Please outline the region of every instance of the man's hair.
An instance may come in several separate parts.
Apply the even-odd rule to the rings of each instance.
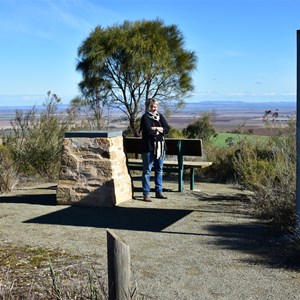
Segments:
[[[146,109],[149,109],[150,106],[154,104],[158,104],[158,101],[154,98],[148,98],[146,101]]]

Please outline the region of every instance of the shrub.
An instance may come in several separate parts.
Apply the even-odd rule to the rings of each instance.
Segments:
[[[15,119],[12,123],[13,133],[7,136],[2,136],[3,142],[10,151],[13,159],[18,168],[18,173],[31,176],[37,174],[48,180],[52,181],[57,179],[59,174],[62,146],[62,142],[65,132],[75,126],[73,121],[76,116],[70,111],[66,116],[59,113],[58,106],[60,99],[56,94],[52,94],[48,91],[48,97],[44,103],[44,107],[39,116],[35,107],[26,112],[16,111]]]
[[[226,147],[217,147],[210,143],[206,143],[204,146],[205,151],[204,156],[204,160],[213,162],[213,164],[208,168],[201,170],[201,175],[215,182],[220,182],[224,183],[235,182],[236,180],[236,172],[234,168],[234,161],[235,153],[237,148],[236,146]]]
[[[134,132],[140,132],[140,126],[141,118],[137,118],[135,121],[134,130],[133,132],[132,129],[130,125],[128,125],[126,129],[123,132],[123,137],[130,136],[134,136]]]
[[[183,131],[179,129],[175,128],[171,126],[169,126],[169,133],[165,135],[165,137],[170,138],[185,138]]]
[[[211,122],[211,114],[209,113],[203,113],[199,119],[195,122],[191,124],[188,125],[183,131],[184,135],[188,138],[199,138],[203,140],[204,141],[208,141],[210,137],[214,135],[215,134],[215,130],[212,125]]]
[[[8,148],[3,145],[0,145],[0,192],[4,192],[11,191],[17,183],[18,181],[18,176],[16,167],[11,155],[11,153]]]
[[[235,169],[239,177],[239,181],[242,186],[253,192],[251,199],[255,215],[276,225],[286,229],[294,226],[295,218],[296,188],[296,162],[295,123],[292,119],[287,128],[283,129],[279,128],[273,128],[275,134],[267,145],[256,145],[255,147],[245,144],[241,147],[239,159],[235,159]]]

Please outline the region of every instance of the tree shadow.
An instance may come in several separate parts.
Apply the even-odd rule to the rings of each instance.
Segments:
[[[282,268],[300,271],[300,241],[296,242],[290,237],[290,238],[273,226],[262,220],[258,220],[252,215],[248,205],[249,199],[247,195],[241,193],[237,193],[233,195],[222,195],[217,193],[214,195],[195,195],[204,205],[200,207],[200,211],[206,213],[211,213],[231,215],[233,217],[238,216],[239,219],[244,219],[243,223],[229,224],[214,224],[205,226],[205,230],[207,230],[210,235],[215,237],[212,243],[221,248],[250,254],[252,258],[245,259],[244,262],[251,264],[259,264],[274,268]]]
[[[249,198],[244,194],[223,195],[221,194],[208,195],[203,193],[195,192],[191,191],[196,200],[204,204],[200,206],[197,210],[203,212],[223,214],[233,215],[237,215],[241,218],[250,218],[252,217],[250,213],[247,209],[247,203],[249,202]]]
[[[249,200],[249,199],[247,195],[241,193],[237,193],[233,195],[216,194],[212,195],[208,195],[202,194],[198,196],[199,200],[204,201],[231,201],[248,202]]]
[[[213,242],[217,246],[222,248],[251,254],[251,259],[249,258],[242,261],[252,264],[259,264],[274,268],[283,268],[296,270],[300,270],[300,257],[299,249],[296,247],[292,247],[291,242],[281,234],[273,230],[274,229],[267,224],[251,222],[245,224],[215,225],[210,225],[205,228],[216,237]]]

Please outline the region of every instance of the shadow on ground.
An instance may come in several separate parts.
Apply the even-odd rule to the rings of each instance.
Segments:
[[[300,271],[300,240],[296,237],[290,234],[285,234],[263,221],[259,221],[252,216],[248,205],[249,199],[247,195],[238,193],[231,195],[224,195],[216,193],[215,195],[199,194],[194,197],[199,200],[202,204],[199,211],[205,213],[218,214],[230,216],[247,220],[244,222],[236,222],[233,224],[225,224],[228,222],[223,222],[216,217],[216,224],[212,224],[204,227],[205,230],[209,232],[209,235],[216,237],[211,243],[222,249],[229,249],[233,251],[237,251],[250,254],[251,259],[244,260],[247,263],[264,265],[273,268],[282,268]]]
[[[247,204],[248,200],[245,195],[236,194],[235,196],[223,196],[219,195],[213,196],[205,196],[200,200],[205,202],[206,212],[214,213],[231,214],[234,218],[235,214],[240,219],[249,219],[246,222],[230,224],[219,224],[209,225],[204,228],[216,237],[213,242],[218,247],[251,254],[252,258],[244,261],[251,264],[260,264],[275,268],[284,268],[296,270],[300,270],[300,245],[295,242],[292,236],[288,236],[284,234],[265,222],[257,220],[250,214],[250,210]]]
[[[8,203],[23,204],[42,205],[49,205],[51,206],[56,205],[56,195],[54,194],[41,194],[33,195],[25,194],[23,195],[5,196],[1,196],[0,199],[0,203]]]
[[[125,207],[114,207],[92,208],[80,206],[72,206],[25,221],[24,223],[28,223],[70,226],[80,226],[152,232],[159,232],[167,234],[185,235],[198,236],[201,243],[200,236],[209,236],[213,237],[209,243],[219,248],[242,252],[250,254],[248,258],[244,260],[245,263],[258,264],[273,268],[284,268],[300,271],[300,259],[299,246],[290,239],[274,231],[268,225],[258,221],[249,214],[245,200],[245,195],[240,195],[236,194],[232,195],[208,195],[196,193],[195,196],[195,206],[191,209],[171,209],[149,208]],[[199,218],[199,230],[196,232],[181,231],[173,232],[166,228],[189,215],[191,212],[202,213],[208,213],[212,215],[209,225],[204,226]],[[0,197],[0,203],[21,203],[37,205],[56,205],[56,194],[40,194],[38,195],[25,195]],[[224,215],[232,217],[232,223],[222,220],[222,215]],[[245,220],[240,222],[236,218]]]
[[[136,207],[131,208],[114,206],[112,207],[88,207],[83,205],[72,205],[57,211],[53,212],[25,221],[25,223],[48,224],[70,226],[74,226],[93,227],[141,231],[160,232],[171,225],[193,212],[193,210],[181,209],[138,208]],[[37,205],[56,206],[56,193],[50,194],[28,194],[28,191],[24,191],[24,194],[0,197],[0,203],[25,204]],[[82,199],[82,204],[84,204],[85,199]],[[52,186],[46,189],[54,189]]]
[[[217,237],[212,243],[224,249],[229,249],[235,251],[245,252],[251,254],[251,258],[244,261],[251,264],[262,264],[274,268],[285,268],[297,270],[300,270],[300,259],[299,246],[292,239],[292,238],[279,233],[273,232],[272,228],[267,225],[254,222],[255,223],[221,225],[221,224],[207,226],[206,229]]]
[[[77,206],[71,206],[58,211],[25,221],[25,223],[50,224],[57,225],[62,225],[91,227],[117,229],[140,231],[161,232],[162,230],[183,218],[192,212],[192,210],[168,209],[142,208],[114,207],[92,208]]]

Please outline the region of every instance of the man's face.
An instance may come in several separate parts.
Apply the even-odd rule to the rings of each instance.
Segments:
[[[153,104],[151,105],[150,106],[150,110],[153,114],[154,113],[158,111],[158,104]]]

